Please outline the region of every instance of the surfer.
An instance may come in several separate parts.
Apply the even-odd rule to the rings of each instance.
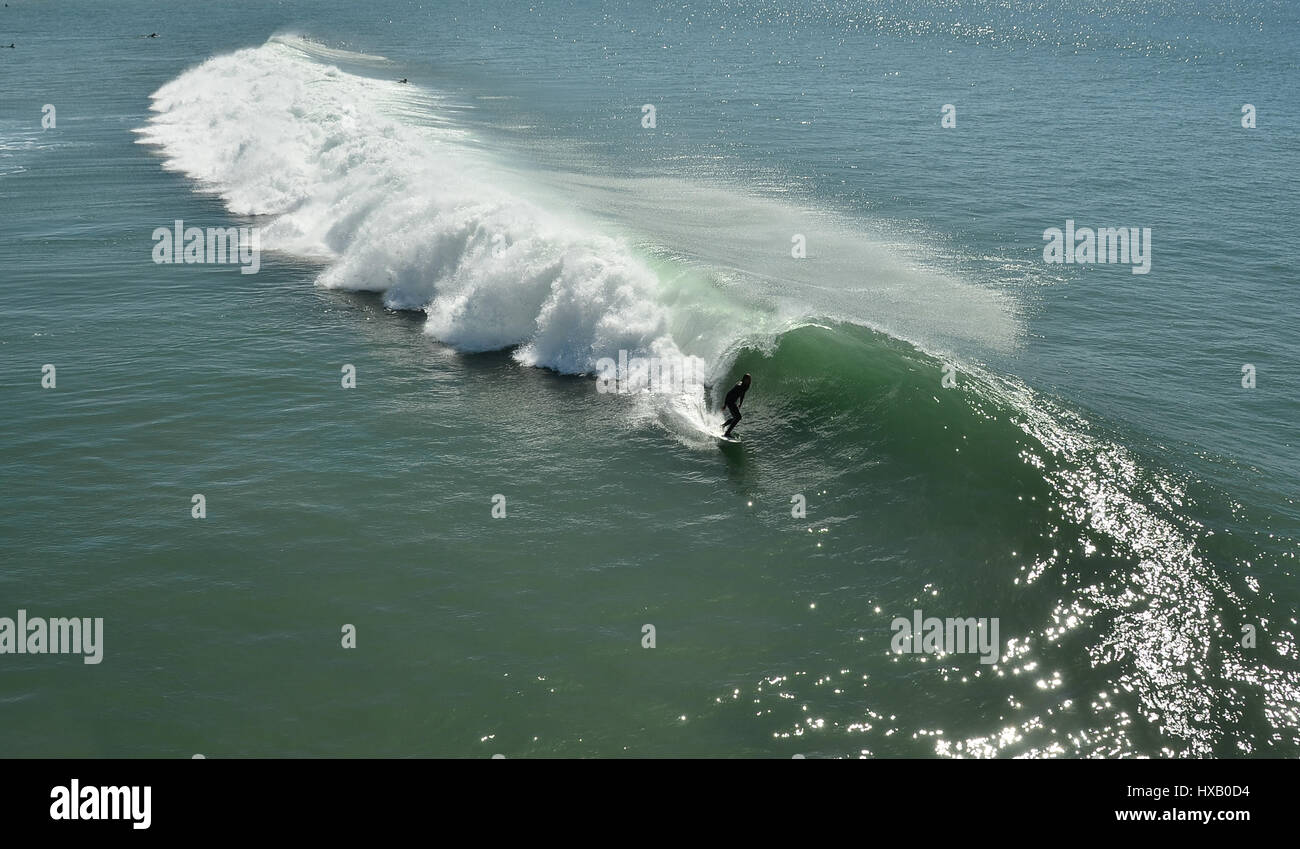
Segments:
[[[725,430],[723,436],[729,438],[733,429],[740,422],[742,417],[739,409],[742,404],[746,393],[751,383],[751,375],[746,373],[738,383],[730,389],[725,397],[723,405],[731,415],[724,423]]]

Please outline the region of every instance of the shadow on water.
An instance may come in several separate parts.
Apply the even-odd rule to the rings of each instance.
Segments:
[[[592,376],[561,374],[549,369],[524,366],[514,358],[514,347],[478,352],[459,351],[425,334],[426,314],[419,310],[394,310],[385,306],[382,293],[317,289],[320,297],[358,312],[356,325],[371,344],[371,353],[392,365],[398,382],[418,389],[435,385],[450,386],[459,403],[472,402],[472,414],[468,407],[462,422],[479,421],[497,429],[514,441],[548,433],[558,421],[565,430],[617,446],[622,451],[636,451],[639,445],[658,445],[665,434],[638,426],[628,430],[623,423],[641,421],[630,414],[633,402],[628,397],[597,394]],[[748,447],[742,442],[711,440],[724,459],[725,473],[739,494],[750,499],[758,485]]]
[[[728,479],[737,486],[738,493],[748,497],[755,484],[755,480],[748,450],[743,443],[718,441],[718,447],[725,460]]]
[[[518,421],[531,415],[549,415],[559,408],[575,418],[568,420],[571,427],[605,430],[613,414],[615,422],[619,413],[606,406],[592,406],[588,403],[596,390],[591,376],[562,374],[546,368],[528,367],[515,359],[516,345],[485,351],[460,351],[424,333],[427,315],[422,310],[394,310],[385,305],[382,293],[335,290],[321,290],[320,294],[332,302],[346,306],[364,317],[355,324],[372,344],[371,351],[413,377],[421,373],[432,380],[461,379],[460,398],[471,399],[482,415],[492,421]]]

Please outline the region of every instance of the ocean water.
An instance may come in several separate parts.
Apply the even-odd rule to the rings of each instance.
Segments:
[[[241,757],[308,756],[1298,757],[1300,669],[1296,656],[1300,350],[1295,262],[1300,14],[1294,3],[1205,0],[790,2],[48,3],[10,0],[1,18],[0,112],[0,617],[103,617],[102,662],[55,654],[0,654],[0,754],[11,756]],[[1044,230],[1077,226],[1151,228],[1151,268],[1044,263]],[[184,225],[258,228],[261,266],[154,263],[154,232]],[[706,392],[601,394],[597,361],[622,352],[692,362],[708,377]],[[972,653],[895,653],[893,622],[923,616],[997,619],[996,663]],[[720,392],[748,371],[754,378],[735,445],[718,444]]]

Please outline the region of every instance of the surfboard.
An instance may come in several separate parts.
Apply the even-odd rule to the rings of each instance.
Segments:
[[[716,435],[715,437],[720,443],[729,444],[739,444],[740,441],[739,438],[733,437],[728,437],[720,435]]]

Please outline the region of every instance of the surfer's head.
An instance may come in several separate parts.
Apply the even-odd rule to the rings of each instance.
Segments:
[[[741,382],[747,389],[751,382],[751,375],[747,373],[743,375]]]

